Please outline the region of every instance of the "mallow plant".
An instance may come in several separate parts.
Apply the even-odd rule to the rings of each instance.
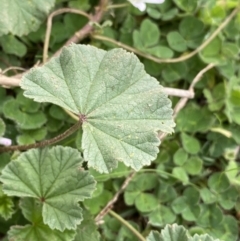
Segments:
[[[37,102],[52,103],[77,116],[78,120],[71,128],[59,136],[39,143],[21,146],[8,146],[0,148],[1,152],[16,150],[26,150],[4,167],[0,178],[2,185],[1,194],[8,200],[9,209],[12,204],[11,196],[20,198],[19,206],[23,215],[29,222],[24,226],[13,226],[8,233],[9,240],[42,240],[86,240],[87,233],[83,234],[78,228],[83,226],[82,230],[97,233],[94,223],[83,222],[89,219],[88,215],[80,205],[83,200],[91,198],[96,187],[96,179],[88,172],[88,168],[92,168],[101,173],[111,173],[121,162],[136,171],[140,170],[143,166],[151,164],[158,154],[160,142],[159,133],[172,133],[175,126],[172,115],[171,103],[158,81],[146,73],[142,64],[135,55],[122,49],[114,49],[107,51],[88,45],[80,45],[72,44],[64,48],[59,57],[53,58],[43,66],[33,68],[22,77],[21,84],[25,96]],[[180,241],[215,240],[207,235],[196,235],[191,237],[183,226],[169,225],[160,233],[152,231],[146,239],[148,241]],[[81,150],[67,146],[57,145],[50,147],[50,145],[61,140],[80,128],[83,130]]]

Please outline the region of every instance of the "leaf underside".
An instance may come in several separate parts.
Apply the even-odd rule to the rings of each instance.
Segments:
[[[174,123],[172,117],[171,103],[164,92],[158,81],[150,76],[146,73],[143,66],[135,55],[119,48],[108,51],[101,50],[91,46],[73,44],[64,48],[60,56],[52,59],[42,67],[34,68],[22,78],[21,87],[25,90],[24,95],[39,102],[49,102],[60,106],[78,115],[83,122],[83,129],[82,146],[84,158],[88,163],[89,167],[92,167],[101,172],[107,173],[117,167],[118,160],[122,162],[136,170],[141,169],[143,165],[149,165],[151,161],[155,159],[159,150],[158,147],[160,143],[157,134],[158,131],[169,133],[173,132]]]
[[[1,14],[0,23],[0,36],[10,33],[14,35],[20,36],[28,34],[29,32],[36,31],[55,3],[55,0],[33,0],[29,1],[9,0],[0,0],[0,16]]]

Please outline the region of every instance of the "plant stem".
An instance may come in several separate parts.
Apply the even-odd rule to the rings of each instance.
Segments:
[[[63,133],[51,139],[36,143],[27,145],[18,145],[12,146],[0,147],[0,153],[4,152],[13,151],[19,150],[19,151],[23,150],[27,150],[29,149],[42,147],[54,144],[64,139],[75,132],[77,130],[81,127],[82,124],[79,120],[77,123],[72,126],[67,130]]]
[[[97,35],[97,34],[92,35],[93,38],[103,41],[106,41],[114,44],[125,49],[145,58],[153,61],[157,63],[174,63],[181,62],[188,59],[192,57],[198,53],[202,50],[219,34],[240,10],[240,7],[236,7],[232,12],[220,25],[212,34],[208,39],[203,42],[200,46],[193,51],[185,55],[180,56],[180,57],[169,59],[161,59],[149,54],[143,52],[136,49],[132,47],[110,38],[101,35]]]
[[[137,237],[140,241],[146,241],[146,239],[131,225],[119,215],[113,211],[111,210],[109,210],[109,214],[111,215],[124,225]]]
[[[89,15],[83,11],[75,9],[67,8],[63,8],[55,11],[50,14],[47,21],[47,27],[45,37],[43,53],[43,63],[46,63],[48,56],[48,49],[50,38],[52,26],[52,21],[53,17],[61,14],[69,12],[70,13],[80,14],[80,15],[84,16],[90,20],[91,19],[90,15]]]
[[[116,4],[107,6],[107,9],[112,9],[121,8],[129,6],[129,4],[125,3],[121,4]]]

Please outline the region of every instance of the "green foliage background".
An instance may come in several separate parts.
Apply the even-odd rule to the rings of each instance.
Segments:
[[[185,226],[189,231],[190,235],[207,233],[214,238],[227,241],[239,240],[240,188],[239,165],[240,123],[240,78],[239,73],[240,23],[240,12],[236,15],[224,29],[202,50],[187,60],[171,63],[171,59],[184,56],[195,50],[210,36],[238,5],[238,0],[166,0],[160,5],[148,4],[145,12],[141,12],[123,0],[108,1],[102,22],[94,25],[94,32],[83,40],[81,44],[88,44],[107,50],[117,47],[109,38],[129,46],[142,53],[139,59],[144,64],[146,72],[155,77],[163,86],[181,89],[188,89],[193,79],[207,64],[214,63],[216,66],[208,71],[195,87],[195,95],[177,115],[175,133],[166,137],[161,145],[161,150],[156,160],[149,166],[144,168],[137,173],[115,205],[113,210],[129,222],[146,237],[152,229],[159,231],[168,224],[176,223]],[[86,240],[91,234],[91,240],[104,240],[130,241],[139,240],[129,230],[111,215],[107,215],[99,228],[100,234],[96,230],[92,216],[96,216],[119,189],[131,170],[119,162],[119,167],[109,174],[100,174],[90,168],[90,172],[98,183],[92,199],[86,199],[82,205],[86,219],[77,227],[77,235],[68,230],[59,236],[58,230],[53,234],[49,227],[42,222],[41,211],[37,204],[25,198],[19,203],[19,199],[6,196],[0,187],[0,232],[3,240],[7,240],[7,232],[12,227],[8,234],[11,240],[25,240],[18,228],[11,226],[38,222],[42,231],[51,234],[53,240]],[[51,138],[63,132],[75,122],[63,109],[55,105],[37,103],[23,96],[23,91],[19,88],[8,89],[0,87],[0,135],[12,139],[15,144],[28,144]],[[42,60],[43,46],[46,29],[46,21],[25,35],[17,34],[12,30],[0,32],[0,66],[2,70],[12,66],[31,68],[37,61]],[[65,13],[54,18],[49,45],[49,57],[53,54],[77,31],[87,23],[85,16],[69,13]],[[67,7],[93,12],[98,1],[90,0],[62,1],[58,0],[52,10]],[[64,146],[81,149],[82,132],[80,131],[59,143]],[[19,152],[0,154],[0,172],[11,160],[18,158]],[[157,63],[149,59],[149,55],[159,58],[163,63]],[[21,72],[17,70],[7,71],[9,77]],[[171,97],[174,106],[180,98]],[[116,4],[127,4],[119,8],[112,8]],[[36,209],[35,215],[30,214]],[[40,17],[46,20],[46,15]]]

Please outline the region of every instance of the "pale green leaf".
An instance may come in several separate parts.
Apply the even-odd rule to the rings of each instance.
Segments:
[[[36,31],[51,9],[54,6],[55,0],[33,0],[29,1],[9,0],[0,0],[0,16],[1,14],[0,23],[0,36],[10,33],[14,35],[20,36],[28,34],[29,32]]]
[[[50,149],[36,149],[30,150],[20,155],[3,169],[1,179],[3,183],[3,189],[4,193],[11,196],[32,197],[36,198],[41,201],[43,208],[43,222],[48,225],[53,229],[57,229],[61,231],[65,229],[75,229],[77,224],[81,222],[82,218],[81,209],[78,204],[78,202],[90,197],[95,187],[95,181],[87,172],[80,169],[82,159],[78,151],[69,147],[56,146]]]
[[[147,241],[188,241],[188,234],[186,229],[182,226],[178,226],[177,224],[172,224],[174,225],[166,225],[166,226],[161,232],[161,234],[156,231],[152,231],[148,237],[147,236]]]
[[[168,133],[173,131],[174,123],[172,119],[172,115],[171,104],[163,89],[156,80],[148,75],[144,70],[143,66],[139,61],[136,56],[121,49],[114,49],[107,52],[91,46],[79,45],[74,44],[64,48],[60,56],[49,61],[45,66],[33,69],[23,77],[21,84],[22,88],[26,90],[24,95],[39,102],[51,102],[71,111],[81,117],[83,121],[83,135],[82,144],[84,159],[88,161],[89,166],[106,173],[117,167],[118,160],[124,163],[138,171],[144,165],[148,165],[157,157],[158,149],[160,142],[157,136],[157,131],[167,132]]]

